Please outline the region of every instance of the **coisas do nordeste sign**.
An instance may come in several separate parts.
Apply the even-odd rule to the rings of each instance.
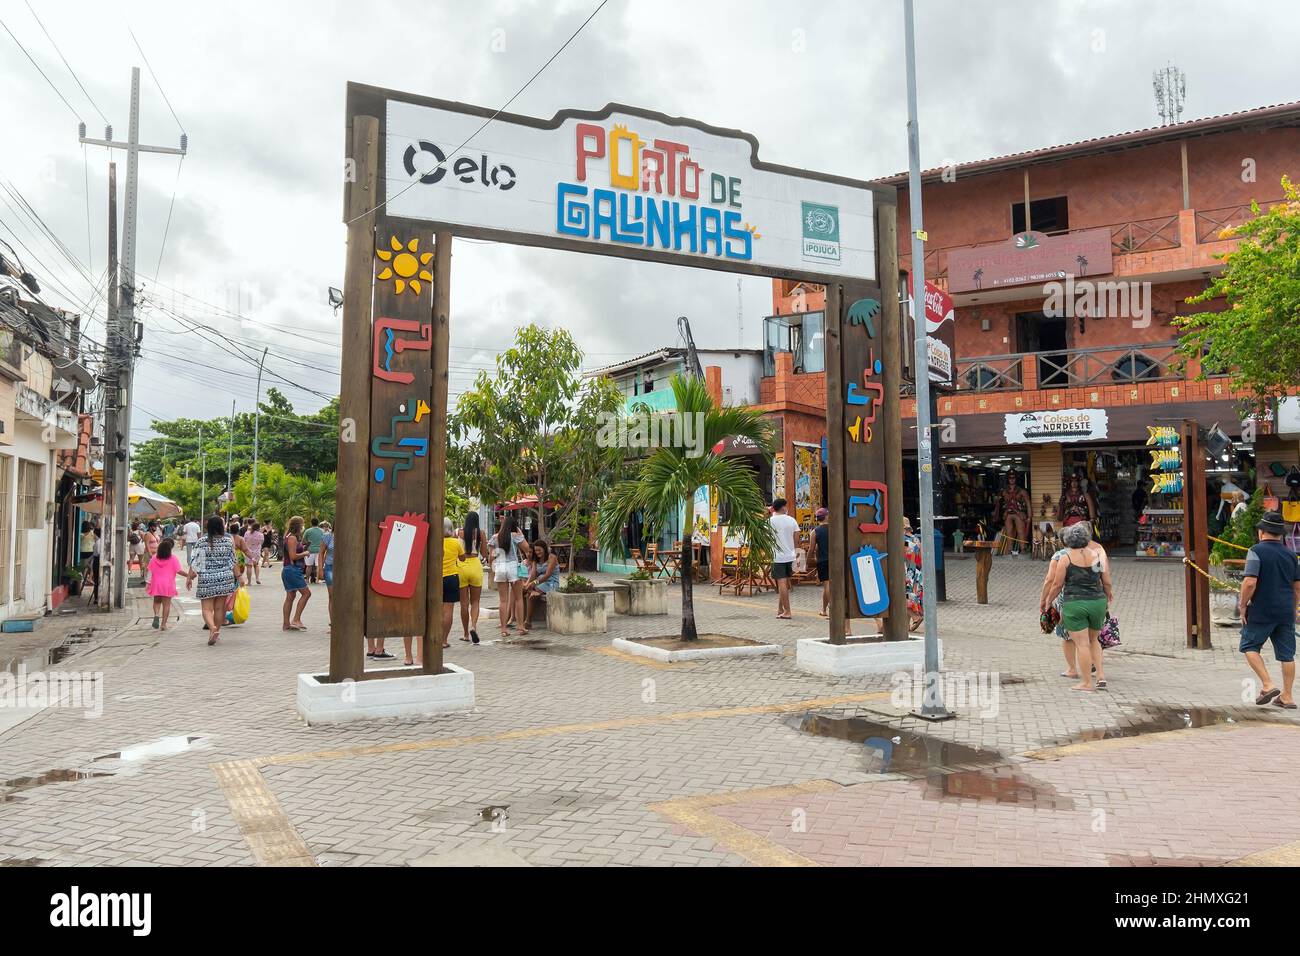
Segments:
[[[872,194],[868,187],[830,181],[797,171],[754,165],[755,143],[747,137],[619,108],[600,115],[566,115],[549,124],[501,116],[484,126],[480,114],[389,99],[386,111],[385,192],[389,216],[434,223],[465,232],[510,234],[510,241],[549,245],[592,243],[712,268],[753,267],[787,270],[790,274],[876,278]]]

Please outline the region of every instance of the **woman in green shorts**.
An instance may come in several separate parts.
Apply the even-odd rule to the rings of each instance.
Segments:
[[[1113,595],[1108,559],[1105,550],[1092,540],[1092,528],[1090,522],[1082,521],[1062,529],[1061,541],[1069,550],[1062,560],[1054,561],[1049,585],[1042,597],[1040,611],[1053,602],[1058,594],[1062,595],[1061,622],[1075,646],[1080,683],[1072,685],[1074,689],[1089,691],[1107,688],[1099,633],[1105,622]],[[1092,682],[1092,668],[1096,668],[1096,686]]]

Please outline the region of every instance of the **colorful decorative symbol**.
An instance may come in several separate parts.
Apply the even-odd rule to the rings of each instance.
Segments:
[[[419,237],[414,237],[407,243],[405,248],[396,236],[390,236],[391,250],[380,249],[376,251],[377,258],[388,264],[378,273],[377,279],[381,281],[394,280],[394,290],[396,294],[402,294],[408,286],[417,296],[422,290],[421,281],[432,282],[433,277],[426,267],[434,257],[432,252],[419,253]]]
[[[881,311],[881,306],[879,301],[873,298],[865,298],[854,301],[848,308],[849,326],[863,326],[871,338],[877,337],[875,322]]]
[[[377,550],[370,583],[371,589],[382,595],[396,598],[409,599],[414,596],[423,562],[429,527],[424,514],[407,513],[400,515],[390,515],[379,524],[383,532]]]
[[[873,513],[873,520],[860,522],[859,529],[862,533],[882,533],[888,530],[888,489],[886,485],[879,482],[863,480],[849,480],[850,491],[863,491],[863,495],[850,495],[848,502],[848,519],[856,519],[858,507],[871,508]]]
[[[374,325],[373,368],[374,377],[398,384],[412,384],[415,375],[409,371],[394,371],[392,365],[394,358],[403,351],[430,351],[432,346],[432,325],[412,320],[400,320],[389,318],[378,318]],[[407,333],[419,338],[404,337]]]
[[[860,394],[856,383],[848,383],[845,400],[847,405],[858,405],[869,406],[868,413],[864,418],[864,422],[871,423],[875,421],[878,409],[884,402],[884,390],[883,385],[876,383],[867,383],[863,387],[868,394]]]
[[[874,358],[874,348],[869,348],[869,356],[868,367],[863,373],[864,383],[871,375],[880,375],[883,367],[881,360]]]
[[[889,596],[884,574],[884,559],[888,556],[869,545],[865,545],[850,557],[850,565],[860,612],[864,616],[875,616],[887,610],[889,606]]]
[[[427,453],[429,439],[417,437],[397,438],[397,425],[408,422],[419,423],[423,416],[431,411],[429,405],[422,399],[415,401],[413,409],[410,401],[404,402],[399,406],[398,413],[390,419],[391,434],[377,437],[372,441],[371,452],[375,457],[397,460],[387,474],[382,466],[375,469],[375,481],[382,483],[386,474],[390,477],[390,486],[396,489],[398,475],[401,471],[413,469],[415,457],[424,457]]]
[[[873,431],[870,424],[863,428],[863,419],[860,415],[855,418],[854,424],[845,426],[850,438],[853,443],[871,442],[873,438]]]

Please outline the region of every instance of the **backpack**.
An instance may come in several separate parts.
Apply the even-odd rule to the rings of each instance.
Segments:
[[[132,532],[128,538],[128,542],[131,546],[135,546],[141,544],[141,539],[138,533]]]

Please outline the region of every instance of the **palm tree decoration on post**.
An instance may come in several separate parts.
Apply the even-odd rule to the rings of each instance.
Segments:
[[[735,457],[724,457],[713,450],[723,440],[734,437],[750,439],[771,457],[771,424],[758,412],[743,408],[718,408],[702,380],[675,376],[670,380],[676,403],[675,414],[698,430],[691,449],[676,441],[673,447],[660,447],[638,464],[635,478],[617,483],[599,510],[599,542],[606,551],[618,551],[624,526],[635,513],[640,512],[648,534],[653,537],[685,506],[681,569],[682,621],[680,637],[684,641],[698,640],[693,602],[693,574],[690,536],[694,525],[694,501],[696,490],[707,485],[716,491],[720,505],[730,510],[729,528],[742,535],[753,553],[771,553],[774,541],[767,511],[754,473]]]

